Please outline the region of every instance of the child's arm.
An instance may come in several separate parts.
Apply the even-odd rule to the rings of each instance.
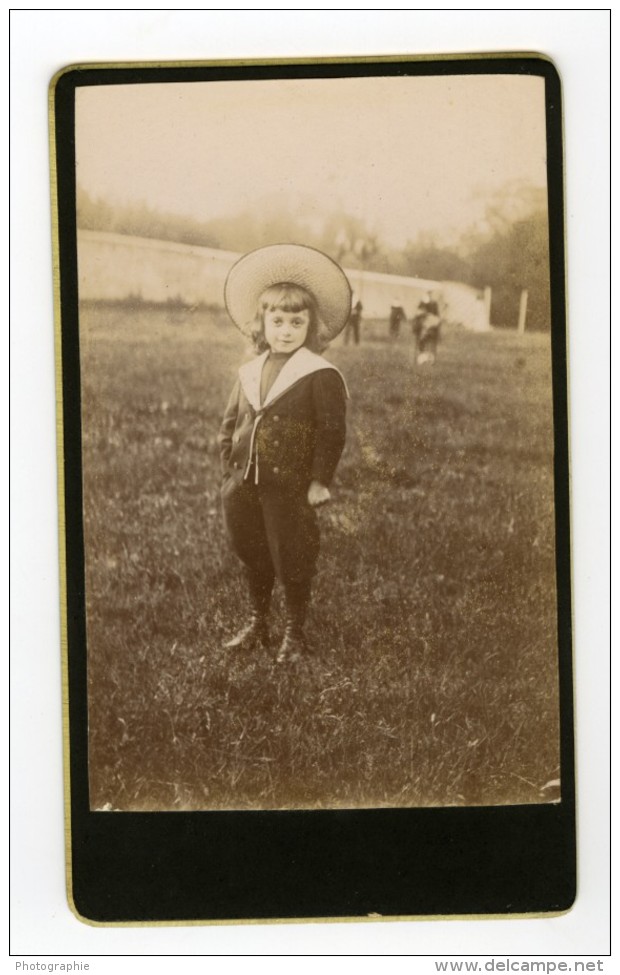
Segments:
[[[327,369],[317,372],[313,378],[313,393],[316,427],[316,445],[313,459],[311,475],[312,480],[308,492],[308,500],[311,505],[316,506],[324,503],[330,499],[329,487],[344,448],[346,436],[346,393],[342,379],[335,370]]]
[[[232,449],[232,439],[237,420],[239,403],[240,385],[238,381],[234,384],[223,418],[218,437],[218,442],[220,450],[220,457],[222,473],[227,473],[228,467],[228,462]]]

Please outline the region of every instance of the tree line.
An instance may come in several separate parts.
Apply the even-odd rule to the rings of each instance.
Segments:
[[[391,246],[359,218],[342,211],[330,213],[321,220],[307,216],[313,209],[305,205],[283,207],[267,197],[255,210],[205,221],[156,209],[144,202],[118,205],[93,197],[79,187],[77,195],[78,227],[172,241],[191,245],[242,252],[274,242],[303,241],[324,251],[346,266],[437,281],[459,281],[481,289],[489,285],[492,290],[491,318],[494,325],[516,328],[521,291],[528,290],[527,329],[548,330],[550,325],[549,262],[549,238],[545,191],[523,184],[510,184],[497,193],[487,204],[484,221],[449,243],[434,235],[420,234],[400,249]]]

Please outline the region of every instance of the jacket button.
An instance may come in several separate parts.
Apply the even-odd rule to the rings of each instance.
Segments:
[[[279,421],[279,417],[278,415],[274,415],[273,417],[273,421],[275,422]]]
[[[273,444],[274,447],[279,447],[280,444],[279,441],[275,440]]]
[[[236,460],[233,464],[233,466],[236,470],[238,467],[239,466],[237,461]]]
[[[279,466],[278,468],[277,466],[273,468],[273,473],[278,474],[279,472]]]

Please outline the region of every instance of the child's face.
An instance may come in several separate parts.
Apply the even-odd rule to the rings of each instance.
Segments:
[[[310,320],[310,314],[308,310],[289,312],[278,309],[264,311],[264,330],[265,338],[272,351],[279,353],[291,353],[303,346],[307,336]]]

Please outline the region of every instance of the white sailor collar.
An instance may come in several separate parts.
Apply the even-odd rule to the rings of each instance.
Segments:
[[[292,354],[281,370],[266,397],[264,403],[260,403],[260,385],[263,366],[269,354],[269,350],[252,361],[241,366],[239,370],[239,378],[244,394],[254,410],[258,411],[267,407],[299,381],[307,376],[324,369],[331,369],[335,371],[341,376],[348,399],[348,390],[342,373],[332,364],[319,355],[303,346]]]

